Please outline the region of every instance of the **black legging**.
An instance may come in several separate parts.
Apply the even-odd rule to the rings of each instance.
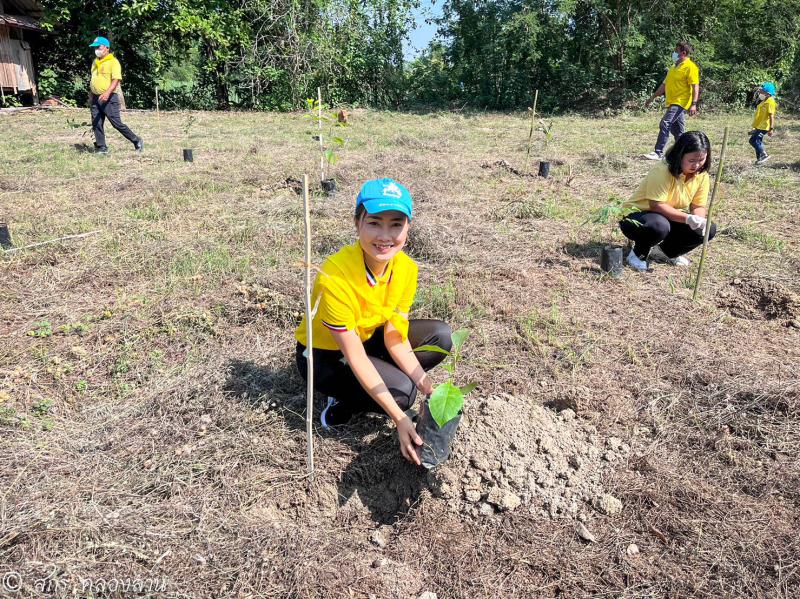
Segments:
[[[687,224],[671,221],[662,215],[654,212],[643,211],[630,214],[619,223],[621,231],[626,237],[634,242],[633,252],[641,259],[646,259],[652,247],[660,243],[661,250],[667,257],[672,258],[682,255],[694,249],[703,243],[703,234],[701,230],[692,230]],[[712,222],[709,234],[709,240],[715,236],[716,227]]]
[[[383,410],[363,388],[349,366],[343,362],[342,351],[334,350],[314,349],[314,390],[337,398],[342,404],[342,410],[348,410],[352,414],[360,412],[382,412]],[[416,384],[394,363],[385,346],[383,325],[374,331],[374,335],[363,344],[368,356],[400,408],[404,411],[414,404],[417,392]],[[418,319],[410,321],[408,338],[412,348],[428,345],[434,345],[449,351],[451,347],[451,328],[444,322],[437,320]],[[422,367],[426,372],[439,364],[446,356],[438,352],[424,351],[415,353]],[[306,348],[298,342],[296,350],[296,359],[298,370],[305,381],[307,377],[307,361],[303,354]]]

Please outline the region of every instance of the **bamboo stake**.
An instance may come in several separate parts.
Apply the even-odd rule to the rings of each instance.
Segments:
[[[324,148],[322,128],[322,102],[321,87],[318,87],[318,135],[320,150],[320,170],[321,176],[320,181],[325,181],[324,162]]]
[[[313,399],[314,395],[313,378],[313,353],[312,322],[315,310],[312,310],[311,301],[311,236],[308,174],[303,174],[302,190],[304,209],[305,241],[305,306],[307,341],[306,345],[307,351],[307,381],[306,414],[307,460],[308,473],[313,482],[314,470],[313,434]]]
[[[159,132],[159,140],[161,161],[163,162],[163,154],[164,150],[163,143],[163,129],[161,126],[160,117],[160,113],[159,90],[157,85],[155,88],[155,101],[156,105],[157,125]]]
[[[704,234],[702,251],[692,298],[695,302],[697,297],[707,251],[709,235],[712,223],[712,213],[720,179],[722,178],[724,169],[724,160],[727,144],[729,127],[725,126],[724,131],[723,140],[719,163],[707,211],[707,221]]]
[[[535,119],[536,107],[538,99],[538,90],[539,89],[535,90],[535,94],[532,112],[531,117],[531,122],[528,140],[525,164],[523,172],[527,174],[528,170],[529,159],[531,147],[531,142],[535,124]]]
[[[96,230],[89,232],[80,234],[70,235],[35,243],[20,247],[4,250],[8,254],[20,251],[38,247],[67,240],[72,240],[84,238],[100,233],[102,230]]]

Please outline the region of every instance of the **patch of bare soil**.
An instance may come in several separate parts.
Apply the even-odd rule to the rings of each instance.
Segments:
[[[524,510],[537,517],[557,519],[573,517],[585,522],[594,511],[613,516],[622,510],[621,502],[605,491],[602,482],[606,474],[627,458],[631,448],[616,437],[601,437],[594,426],[583,421],[569,408],[556,412],[524,397],[501,394],[481,399],[463,419],[455,442],[451,459],[443,466],[433,471],[431,478],[437,494],[446,498],[452,509],[460,511],[466,518],[475,519],[501,512]]]
[[[795,321],[800,311],[800,302],[797,297],[778,282],[766,279],[734,279],[727,288],[720,292],[718,305],[727,310],[735,317],[750,320],[778,320],[790,322]]]

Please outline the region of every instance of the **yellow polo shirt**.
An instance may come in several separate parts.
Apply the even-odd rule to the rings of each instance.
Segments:
[[[101,59],[96,57],[92,65],[90,87],[93,94],[100,95],[106,91],[111,86],[112,80],[122,80],[122,74],[121,65],[117,59],[110,53]],[[115,93],[119,92],[119,85],[114,92]]]
[[[693,96],[692,86],[699,83],[699,69],[697,65],[687,57],[678,65],[673,65],[669,70],[665,80],[665,87],[666,105],[669,106],[675,104],[679,105],[688,110],[692,104]]]
[[[362,247],[357,242],[342,248],[335,254],[326,259],[317,275],[312,293],[312,308],[319,298],[318,308],[312,322],[313,347],[318,349],[339,350],[331,331],[355,331],[363,342],[368,340],[377,328],[390,320],[406,340],[408,328],[408,315],[416,293],[418,273],[418,265],[404,253],[400,252],[391,259],[381,277],[376,277],[365,265]],[[307,324],[305,316],[295,332],[295,339],[307,348]]]
[[[650,210],[649,201],[664,202],[676,209],[687,210],[690,205],[703,206],[707,204],[710,185],[710,178],[707,172],[697,174],[687,181],[682,173],[677,179],[669,172],[667,164],[663,162],[655,166],[647,175],[631,198],[630,203],[635,205],[642,210]]]
[[[755,129],[768,131],[770,128],[770,115],[774,115],[777,109],[777,105],[775,100],[772,96],[768,96],[765,100],[758,104],[753,120],[752,127]]]

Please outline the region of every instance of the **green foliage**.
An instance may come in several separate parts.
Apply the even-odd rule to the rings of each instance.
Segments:
[[[84,106],[92,54],[87,42],[99,33],[108,36],[123,66],[126,103],[131,107],[153,107],[155,87],[159,87],[164,109],[236,108],[282,110],[297,109],[320,86],[331,103],[394,108],[404,103],[461,107],[468,105],[502,109],[530,106],[535,88],[542,91],[541,111],[590,107],[638,107],[664,78],[675,42],[685,39],[695,45],[695,60],[702,69],[703,105],[743,104],[752,97],[753,85],[766,79],[775,80],[783,97],[800,93],[800,0],[718,1],[701,0],[688,4],[674,0],[655,2],[604,0],[445,0],[438,24],[440,36],[415,61],[404,62],[403,40],[409,32],[418,0],[314,0],[182,0],[174,3],[155,0],[120,0],[112,5],[100,0],[43,0],[48,42],[37,49],[41,91]]]
[[[31,408],[32,411],[35,416],[40,418],[46,416],[51,410],[53,406],[53,401],[50,399],[43,399],[39,401],[34,403]]]
[[[53,335],[53,331],[51,323],[47,320],[43,320],[35,324],[34,328],[28,331],[27,334],[29,336],[41,338],[51,337]]]
[[[465,396],[478,385],[473,382],[460,387],[455,385],[454,380],[457,366],[460,360],[463,346],[470,333],[465,328],[453,332],[451,336],[452,346],[449,352],[437,346],[425,345],[415,348],[414,352],[429,351],[437,352],[448,356],[441,365],[450,375],[446,382],[435,387],[428,401],[428,406],[432,416],[440,428],[459,414],[463,407]]]
[[[616,231],[618,222],[624,219],[636,226],[640,226],[640,222],[626,217],[630,214],[639,211],[639,208],[627,200],[615,196],[609,197],[609,203],[591,212],[589,216],[581,225],[591,224],[606,225],[610,228],[609,236],[613,238]]]
[[[17,95],[10,94],[5,94],[4,98],[0,99],[0,108],[8,108],[21,107],[22,103]]]
[[[661,2],[619,2],[615,0],[504,0],[495,3],[476,0],[446,0],[438,25],[446,43],[437,42],[408,69],[418,78],[409,87],[413,101],[426,102],[435,96],[441,104],[466,104],[496,108],[530,106],[536,88],[544,94],[539,103],[544,112],[585,107],[637,107],[663,80],[670,63],[670,54],[676,42],[686,40],[695,46],[694,58],[701,68],[702,101],[704,105],[743,104],[752,96],[752,84],[769,79],[788,84],[784,89],[800,92],[800,0],[747,2],[739,0],[721,3],[710,0],[699,0],[688,5],[672,0]]]

